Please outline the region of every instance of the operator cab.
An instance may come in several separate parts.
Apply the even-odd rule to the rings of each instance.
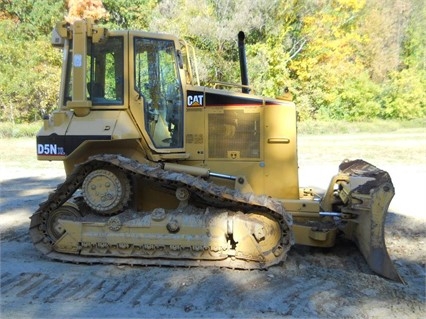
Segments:
[[[138,31],[113,31],[107,33],[102,39],[96,39],[94,35],[85,37],[84,42],[75,34],[72,39],[65,39],[64,56],[66,63],[60,101],[63,108],[74,110],[75,116],[86,116],[92,111],[129,110],[140,129],[142,135],[151,149],[158,153],[182,151],[184,146],[183,140],[184,128],[184,96],[181,78],[185,76],[181,52],[176,46],[180,46],[178,39],[164,35]]]

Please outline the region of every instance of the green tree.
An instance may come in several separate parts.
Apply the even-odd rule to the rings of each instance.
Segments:
[[[371,80],[365,66],[363,57],[359,50],[367,41],[366,37],[358,32],[357,27],[363,17],[362,12],[365,1],[340,0],[338,1],[326,1],[320,6],[312,8],[313,10],[302,17],[302,24],[301,34],[307,41],[306,45],[299,55],[292,60],[289,65],[293,79],[296,84],[296,102],[300,102],[299,113],[301,119],[314,118],[328,118],[358,120],[377,116],[380,109],[378,102],[379,91]]]
[[[248,50],[250,66],[250,76],[252,80],[255,91],[262,95],[273,97],[282,95],[287,87],[292,86],[288,67],[289,62],[301,51],[306,43],[306,39],[298,37],[299,27],[299,22],[295,8],[300,7],[300,1],[294,0],[292,1],[279,1],[269,7],[268,12],[275,12],[275,16],[264,20],[265,22],[262,28],[251,33],[253,37],[250,41]]]
[[[54,1],[41,0],[33,1],[4,1],[1,6],[0,23],[0,65],[0,120],[17,122],[28,121],[33,121],[41,118],[42,114],[49,112],[56,107],[57,93],[59,85],[59,77],[61,60],[59,52],[50,47],[49,42],[50,38],[51,24],[54,18],[63,14],[63,4],[59,5]]]
[[[405,32],[398,32],[401,44],[398,53],[399,62],[398,67],[388,72],[386,79],[382,85],[382,111],[380,115],[384,118],[409,119],[414,119],[426,116],[426,22],[425,18],[426,14],[426,6],[423,1],[415,0],[408,3],[395,1],[401,15],[403,14],[404,22],[403,26],[398,26]],[[397,21],[402,20],[400,16]]]
[[[426,117],[426,74],[425,70],[417,70],[413,68],[408,68],[398,72],[394,72],[390,74],[388,82],[384,86],[382,95],[383,107],[380,115],[384,118],[401,119],[413,119]]]
[[[58,19],[62,19],[66,11],[64,2],[55,0],[3,0],[0,3],[0,20],[11,20],[16,23],[14,33],[15,36],[26,40],[31,41],[39,37],[45,37],[50,34],[52,27],[57,21]]]
[[[111,28],[130,29],[147,30],[150,23],[153,11],[158,1],[156,0],[135,0],[131,1],[125,0],[104,0],[103,3],[105,8],[109,13],[109,20],[106,25]]]
[[[403,50],[402,54],[404,63],[407,67],[416,69],[417,70],[426,70],[426,5],[424,1],[420,0],[414,0],[413,8],[410,17],[410,19],[404,39],[403,44]]]
[[[197,51],[200,78],[203,85],[211,85],[218,81],[240,83],[236,34],[241,30],[246,33],[249,79],[255,93],[271,97],[280,96],[287,85],[294,95],[301,120],[314,118],[329,119],[361,120],[376,117],[406,119],[425,116],[426,65],[426,6],[423,0],[322,0],[318,1],[304,0],[136,0],[131,2],[124,0],[75,0],[71,1],[41,0],[2,0],[0,6],[0,120],[20,122],[36,119],[55,108],[60,79],[60,52],[50,47],[50,32],[55,23],[64,19],[69,8],[69,15],[98,18],[110,29],[139,29],[173,33],[193,44]]]
[[[150,25],[150,30],[157,31],[170,32],[188,40],[196,47],[199,61],[199,72],[202,83],[210,85],[217,81],[239,83],[240,79],[238,60],[237,35],[239,31],[245,31],[248,41],[254,41],[250,34],[258,35],[260,30],[264,27],[266,21],[271,20],[270,12],[275,8],[277,1],[251,0],[238,0],[234,1],[222,0],[164,0],[159,3],[153,13],[153,19]]]

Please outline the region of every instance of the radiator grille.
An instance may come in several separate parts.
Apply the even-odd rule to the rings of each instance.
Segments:
[[[244,113],[244,110],[227,110],[222,113],[212,113],[208,115],[208,158],[256,159],[260,158],[260,113]]]

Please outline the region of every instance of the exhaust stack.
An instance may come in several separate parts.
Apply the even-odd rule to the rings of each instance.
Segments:
[[[242,93],[250,93],[250,89],[247,86],[249,85],[247,63],[245,49],[245,35],[243,31],[238,32],[238,42],[239,56],[240,66],[241,78],[241,82],[243,86],[242,91]]]

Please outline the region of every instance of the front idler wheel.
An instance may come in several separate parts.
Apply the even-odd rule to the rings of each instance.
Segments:
[[[77,208],[73,205],[65,203],[64,205],[58,208],[49,214],[46,225],[47,225],[46,230],[48,234],[54,243],[55,242],[60,238],[61,238],[65,231],[58,219],[65,219],[78,220],[81,216]]]

